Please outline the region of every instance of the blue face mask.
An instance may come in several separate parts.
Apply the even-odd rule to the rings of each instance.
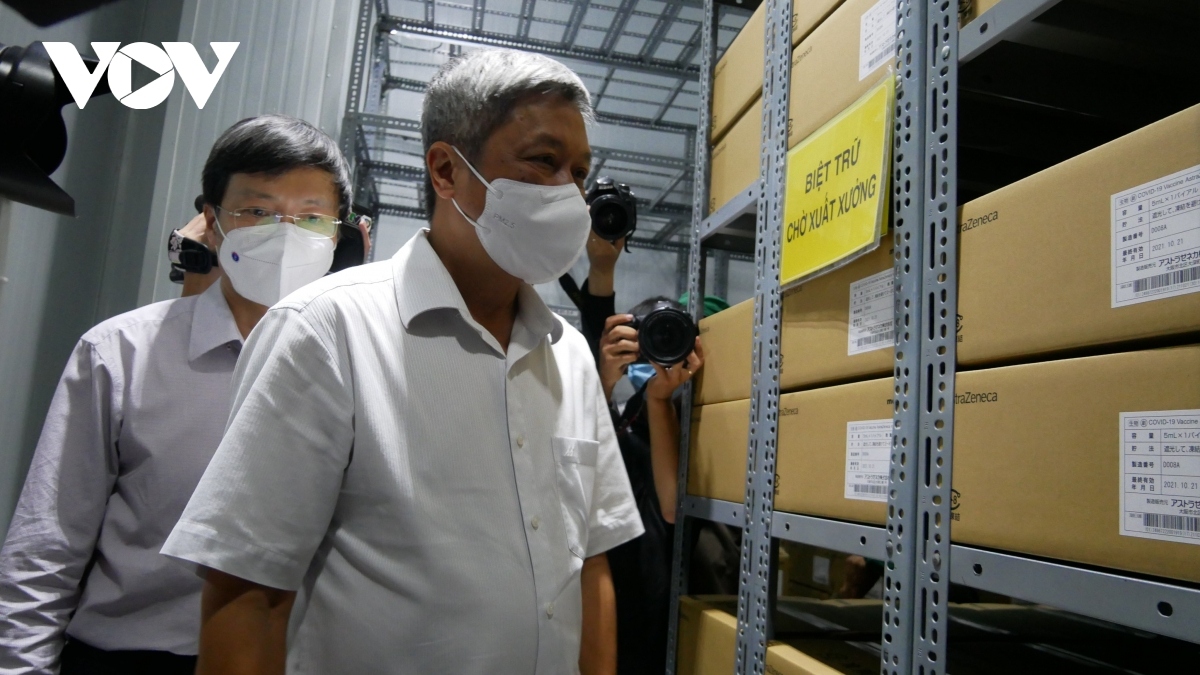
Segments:
[[[633,363],[627,367],[626,374],[635,390],[641,389],[644,384],[656,374],[654,366],[650,364]]]

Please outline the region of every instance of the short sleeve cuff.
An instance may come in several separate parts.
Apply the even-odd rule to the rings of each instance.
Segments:
[[[306,569],[285,556],[250,542],[218,533],[205,525],[191,521],[180,521],[168,537],[161,551],[165,555],[190,562],[268,587],[291,591],[297,590],[301,585]]]
[[[592,527],[589,533],[587,553],[586,557],[592,557],[603,553],[642,535],[645,531],[640,514],[634,502],[629,501],[624,509],[616,511],[598,514],[601,525]]]

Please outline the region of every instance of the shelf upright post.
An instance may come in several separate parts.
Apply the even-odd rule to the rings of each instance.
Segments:
[[[917,108],[924,113],[916,117],[925,136],[922,197],[924,242],[920,253],[922,308],[917,330],[921,335],[921,376],[917,464],[916,468],[918,493],[915,618],[913,629],[913,672],[922,675],[940,675],[946,673],[951,541],[952,465],[957,325],[957,148],[958,16],[956,4],[939,0],[926,0],[926,14],[923,25],[926,93]]]
[[[773,509],[778,418],[781,313],[780,256],[786,173],[790,77],[792,0],[767,0],[765,13],[762,148],[760,156],[760,197],[758,201],[755,256],[756,268],[751,389],[744,527],[740,565],[736,672],[742,675],[765,674],[767,642],[771,637],[775,592],[774,578],[778,547],[771,528]]]
[[[702,316],[706,256],[702,250],[701,226],[707,213],[710,166],[709,131],[711,124],[712,79],[716,56],[717,18],[715,0],[703,0],[703,18],[701,32],[699,87],[699,114],[696,132],[690,136],[695,148],[691,155],[694,172],[691,223],[687,263],[688,312],[697,322]],[[681,403],[680,439],[676,518],[674,530],[666,667],[666,675],[674,675],[677,665],[679,605],[680,597],[687,593],[691,550],[686,544],[690,539],[687,535],[693,519],[688,517],[686,508],[693,392],[693,383],[689,382],[684,388]]]
[[[360,0],[358,11],[347,96],[340,135],[342,152],[349,162],[354,162],[357,125],[354,116],[360,112],[364,93],[368,79],[368,61],[372,31],[372,0]]]
[[[919,330],[922,304],[921,283],[923,227],[924,136],[921,123],[925,99],[925,59],[924,20],[927,0],[897,0],[897,53],[892,188],[895,314],[893,427],[886,526],[881,655],[881,672],[887,675],[908,675],[914,672],[912,666],[915,577],[917,482],[918,412],[921,386],[920,363],[922,334]]]

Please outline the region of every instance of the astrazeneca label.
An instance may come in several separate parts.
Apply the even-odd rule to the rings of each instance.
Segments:
[[[210,72],[193,45],[186,42],[165,42],[160,46],[145,42],[130,43],[122,47],[120,42],[92,42],[91,46],[99,62],[94,71],[90,71],[75,46],[67,42],[42,42],[78,107],[83,110],[106,71],[112,95],[127,107],[134,109],[149,109],[162,103],[172,92],[177,72],[198,109],[203,108],[240,44],[236,42],[210,42],[210,47],[218,60]],[[160,76],[136,91],[132,91],[132,65],[136,61]]]

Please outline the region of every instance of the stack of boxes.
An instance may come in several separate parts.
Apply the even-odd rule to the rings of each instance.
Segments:
[[[969,203],[961,207],[952,539],[959,543],[1191,582],[1200,582],[1200,196],[1200,106],[1193,107]],[[887,239],[875,252],[783,294],[775,510],[883,526],[893,410],[892,256]],[[749,410],[753,300],[700,322],[707,362],[696,383],[688,493],[740,503],[744,499]],[[888,59],[867,73],[871,61],[861,43],[874,0],[825,1],[807,28],[794,26],[790,147],[806,138],[885,76]],[[750,99],[716,116],[716,100],[730,91],[730,59],[745,60],[743,80],[759,81],[763,19],[758,14],[728,52],[714,89],[713,209],[757,179],[761,114]],[[719,127],[734,108],[745,110],[739,121]],[[976,3],[975,16],[996,2]]]

